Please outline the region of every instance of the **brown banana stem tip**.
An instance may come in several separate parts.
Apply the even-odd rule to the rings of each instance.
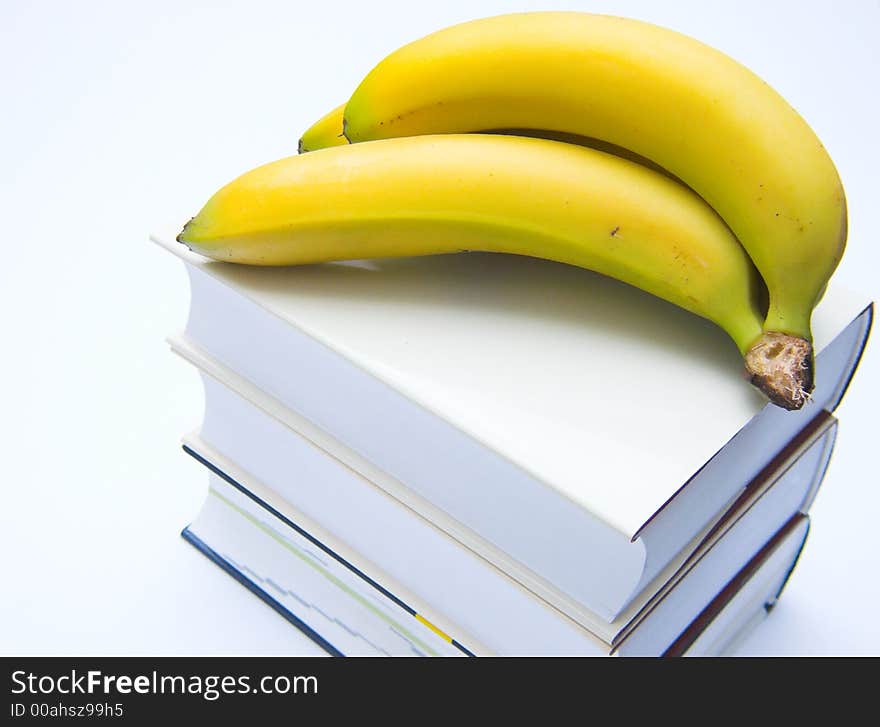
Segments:
[[[800,337],[778,332],[765,332],[758,341],[748,351],[745,356],[745,364],[751,383],[767,395],[773,403],[788,410],[800,410],[809,399],[814,387],[814,372],[813,351],[810,342]]]

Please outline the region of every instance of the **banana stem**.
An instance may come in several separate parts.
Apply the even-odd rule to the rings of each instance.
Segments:
[[[781,332],[766,331],[745,355],[745,364],[751,383],[764,392],[773,403],[788,410],[798,410],[807,402],[814,387],[814,365],[812,345],[806,339]]]

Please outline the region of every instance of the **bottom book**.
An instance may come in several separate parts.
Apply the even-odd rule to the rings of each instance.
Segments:
[[[353,563],[346,545],[258,483],[248,486],[206,462],[211,469],[209,494],[195,521],[182,532],[185,539],[332,655],[461,656],[494,654],[474,634],[450,632],[441,615],[422,608],[418,598],[390,579],[380,579]],[[796,512],[741,569],[672,642],[634,652],[640,655],[714,655],[724,653],[768,613],[781,591],[803,547],[809,527],[809,517]],[[603,655],[609,653],[606,645],[572,623],[572,653]],[[629,650],[621,647],[613,653],[626,656]],[[675,589],[665,598],[674,600]]]

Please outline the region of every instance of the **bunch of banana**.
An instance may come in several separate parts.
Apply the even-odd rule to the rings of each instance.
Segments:
[[[299,151],[325,150],[272,163],[249,172],[218,192],[177,238],[208,257],[252,264],[295,264],[356,258],[430,254],[468,249],[521,254],[566,262],[618,278],[718,323],[740,348],[750,380],[784,409],[802,408],[814,385],[810,314],[842,255],[847,233],[844,192],[832,161],[805,121],[766,83],[727,56],[688,37],[635,20],[586,14],[545,12],[494,17],[447,28],[397,50],[372,69],[346,104],[328,114],[303,135]]]

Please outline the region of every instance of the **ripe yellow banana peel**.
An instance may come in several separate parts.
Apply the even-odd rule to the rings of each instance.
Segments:
[[[727,332],[745,357],[752,380],[776,402],[791,401],[785,382],[748,363],[760,347],[777,344],[762,333],[759,300],[764,286],[754,266],[725,223],[694,192],[665,175],[631,161],[601,151],[562,142],[516,136],[467,134],[398,138],[327,149],[276,161],[248,172],[218,191],[177,238],[196,252],[217,260],[256,265],[292,265],[352,259],[436,254],[474,250],[532,256],[580,266],[629,283],[718,324]]]

